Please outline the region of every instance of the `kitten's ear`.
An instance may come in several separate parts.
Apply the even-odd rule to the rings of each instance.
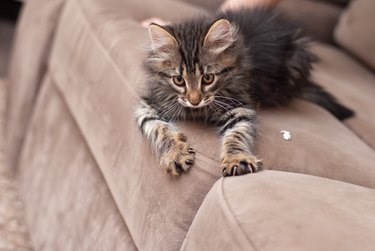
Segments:
[[[211,25],[211,26],[205,37],[203,46],[217,54],[222,52],[230,46],[232,45],[235,40],[235,28],[228,20],[224,19],[220,19]]]
[[[151,24],[149,27],[149,34],[151,42],[151,46],[152,50],[156,51],[165,49],[169,49],[177,47],[177,42],[175,38],[166,30],[162,27],[156,24]]]

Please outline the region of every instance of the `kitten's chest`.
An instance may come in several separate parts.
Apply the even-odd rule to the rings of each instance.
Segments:
[[[183,107],[175,116],[171,116],[163,117],[167,120],[172,121],[197,121],[210,124],[215,122],[220,115],[221,111],[213,110],[208,107],[203,107],[199,109],[193,109],[185,107]]]

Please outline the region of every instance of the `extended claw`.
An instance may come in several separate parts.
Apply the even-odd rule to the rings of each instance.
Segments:
[[[191,154],[195,154],[195,150],[192,148],[188,148],[188,152]]]

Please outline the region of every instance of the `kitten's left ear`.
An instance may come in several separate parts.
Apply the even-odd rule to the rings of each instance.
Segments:
[[[219,54],[232,45],[235,40],[235,34],[236,30],[235,28],[228,20],[224,19],[220,19],[218,20],[212,24],[205,37],[203,45],[209,50],[215,52],[213,53]]]

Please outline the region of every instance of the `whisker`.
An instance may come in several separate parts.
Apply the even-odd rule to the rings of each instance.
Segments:
[[[242,107],[244,107],[244,103],[243,105],[241,102],[234,98],[230,97],[216,95],[215,97],[219,98],[220,99],[224,99],[229,101],[233,104],[238,106],[238,105]]]
[[[226,107],[214,100],[213,102],[214,104],[219,106],[220,108],[224,109],[225,112],[228,112],[229,111]]]

